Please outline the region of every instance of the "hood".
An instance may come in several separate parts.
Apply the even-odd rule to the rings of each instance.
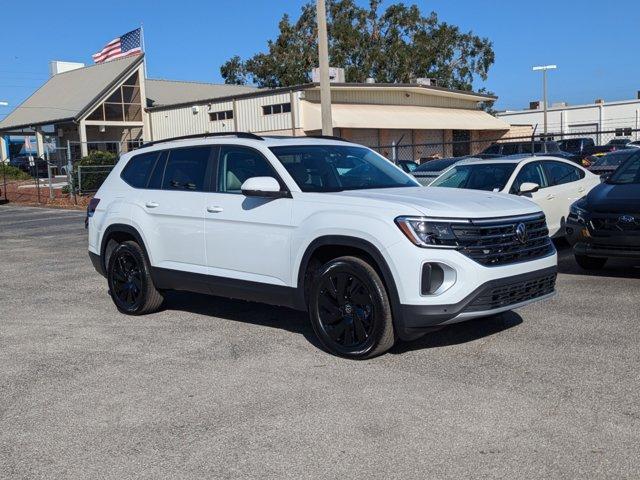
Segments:
[[[640,184],[636,184],[616,185],[603,183],[597,186],[590,191],[586,198],[587,202],[586,208],[592,212],[604,213],[625,214],[640,213]]]
[[[338,192],[330,194],[348,198],[385,202],[413,208],[419,211],[425,216],[463,218],[487,218],[520,215],[540,212],[540,207],[532,201],[522,197],[506,194],[472,190],[437,187],[405,187],[400,188],[361,190]]]

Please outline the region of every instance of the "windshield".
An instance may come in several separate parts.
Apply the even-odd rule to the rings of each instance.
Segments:
[[[508,181],[516,166],[516,163],[505,163],[503,164],[491,163],[485,164],[478,164],[458,165],[453,167],[432,183],[430,187],[439,187],[458,188],[491,191],[500,191],[504,189]]]
[[[606,183],[611,184],[640,184],[640,151],[631,156],[628,160],[615,171]]]
[[[460,160],[459,158],[449,158],[443,159],[430,160],[422,164],[414,171],[419,172],[437,172],[442,171],[449,167],[453,164]]]
[[[629,152],[608,154],[601,157],[597,157],[596,160],[591,165],[595,167],[608,166],[617,166],[621,164],[634,154],[633,150]]]
[[[330,192],[348,190],[421,186],[416,180],[403,172],[383,157],[366,148],[347,145],[302,145],[275,147],[269,148],[287,170],[303,192]]]

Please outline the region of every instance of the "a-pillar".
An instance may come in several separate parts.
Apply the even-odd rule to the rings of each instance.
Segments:
[[[7,163],[8,159],[7,150],[8,150],[7,145],[8,147],[7,137],[3,136],[0,136],[0,163]]]
[[[81,120],[78,125],[78,132],[79,136],[80,144],[81,157],[85,157],[88,156],[88,151],[87,136],[86,125],[84,120]]]

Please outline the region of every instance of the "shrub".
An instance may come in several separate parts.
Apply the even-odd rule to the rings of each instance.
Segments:
[[[109,167],[117,164],[117,156],[113,153],[101,151],[91,151],[88,156],[82,158],[74,164],[73,171],[73,178],[77,191],[80,184],[83,192],[96,192],[111,171]],[[79,181],[78,172],[78,166],[98,167],[103,166],[106,168],[88,168],[82,170],[81,184]]]
[[[8,180],[28,180],[32,178],[29,174],[23,171],[16,167],[10,165],[4,164],[0,164],[0,182],[4,177]]]

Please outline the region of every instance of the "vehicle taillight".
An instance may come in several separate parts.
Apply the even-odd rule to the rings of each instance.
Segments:
[[[89,218],[93,216],[100,201],[99,199],[94,197],[90,200],[88,205],[87,208],[87,213],[85,219],[85,229],[86,227],[87,229],[88,225]]]

